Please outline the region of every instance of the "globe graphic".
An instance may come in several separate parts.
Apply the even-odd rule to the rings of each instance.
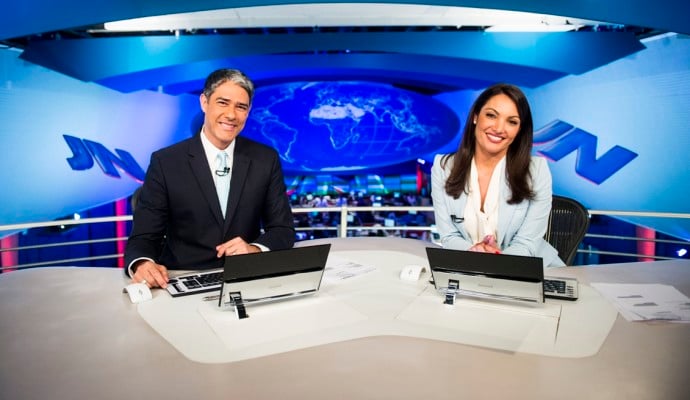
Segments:
[[[268,86],[257,89],[250,114],[243,135],[273,147],[280,153],[284,170],[294,172],[333,171],[347,171],[398,164],[432,152],[447,143],[455,137],[459,128],[459,121],[455,113],[443,103],[431,97],[383,84],[360,82],[294,82],[286,84]]]

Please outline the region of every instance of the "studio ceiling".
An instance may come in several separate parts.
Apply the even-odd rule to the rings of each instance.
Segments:
[[[642,50],[641,37],[666,32],[688,33],[686,1],[649,2],[643,0],[594,2],[572,1],[426,1],[425,7],[413,2],[380,2],[352,1],[348,3],[262,0],[173,2],[163,0],[121,1],[110,4],[72,0],[57,2],[42,0],[28,0],[11,4],[0,17],[0,42],[21,50],[23,59],[86,82],[94,82],[122,92],[152,90],[171,94],[196,93],[209,70],[229,66],[244,69],[259,85],[295,81],[362,80],[387,83],[430,94],[446,91],[480,88],[496,81],[506,81],[527,87],[537,87],[565,76],[581,74]],[[467,17],[469,12],[455,6],[499,9],[565,17],[580,24],[576,31],[554,33],[536,32],[489,32],[486,25],[458,25],[455,18]],[[135,32],[105,31],[103,23],[126,19],[207,10],[219,10],[209,16],[232,15],[231,21],[224,19],[203,29],[164,29],[158,26]],[[290,6],[268,10],[264,6]]]

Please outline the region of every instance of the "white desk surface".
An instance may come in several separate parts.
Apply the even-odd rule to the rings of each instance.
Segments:
[[[321,345],[374,336],[401,336],[439,340],[512,352],[521,352],[560,357],[587,357],[597,353],[618,316],[615,307],[591,287],[581,284],[578,302],[549,299],[544,303],[520,303],[458,297],[454,306],[443,305],[444,297],[429,283],[430,275],[427,259],[404,251],[383,248],[375,250],[331,250],[325,280],[318,294],[289,301],[246,307],[250,318],[239,320],[233,311],[218,308],[217,301],[203,301],[204,294],[174,298],[158,290],[153,299],[138,305],[138,312],[150,326],[190,360],[208,363],[238,361]],[[329,278],[329,267],[343,262],[363,265],[371,272],[335,282]],[[400,270],[409,263],[427,268],[418,281],[406,281],[399,278]]]
[[[283,399],[485,399],[505,398],[516,399],[685,399],[690,397],[687,379],[690,368],[690,325],[659,322],[628,322],[619,315],[597,355],[581,358],[556,357],[494,349],[430,339],[399,336],[373,336],[333,343],[228,363],[201,363],[190,360],[156,332],[140,315],[121,291],[126,282],[121,270],[100,268],[42,268],[0,274],[0,399],[120,399],[124,398]],[[671,284],[690,296],[690,261],[673,261],[561,268],[559,274],[578,278],[582,282],[651,283]],[[412,256],[423,257],[427,243],[411,239],[387,238],[319,239],[308,244],[331,242],[335,251],[386,249],[409,252]]]

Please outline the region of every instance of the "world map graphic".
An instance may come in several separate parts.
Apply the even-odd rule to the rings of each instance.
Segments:
[[[383,84],[356,82],[294,82],[258,88],[253,101],[252,110],[243,135],[273,147],[280,153],[284,171],[346,171],[391,165],[414,159],[431,152],[455,138],[460,123],[454,112],[444,104],[431,97]]]

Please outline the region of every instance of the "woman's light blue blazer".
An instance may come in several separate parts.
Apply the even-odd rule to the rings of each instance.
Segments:
[[[554,248],[544,239],[552,203],[552,179],[546,160],[540,157],[533,156],[530,165],[533,189],[536,197],[532,200],[525,200],[518,204],[507,204],[511,192],[505,176],[501,177],[497,231],[498,235],[497,240],[503,254],[541,257],[545,267],[560,266],[565,265]],[[455,221],[459,221],[463,216],[468,196],[464,192],[456,200],[445,192],[445,183],[450,173],[453,155],[447,162],[445,169],[441,167],[441,155],[437,155],[432,166],[432,198],[435,216],[435,222],[444,248],[460,250],[468,250],[473,244],[462,222],[455,222],[451,215],[456,216]]]

